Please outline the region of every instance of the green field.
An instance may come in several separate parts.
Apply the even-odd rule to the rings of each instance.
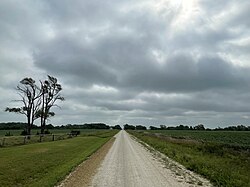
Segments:
[[[250,147],[250,131],[200,131],[182,130],[154,130],[149,132],[154,133],[158,133],[175,138],[179,138],[192,139],[200,141],[212,142],[239,146],[245,146]]]
[[[209,131],[180,131],[165,130],[163,131],[128,131],[132,134],[144,142],[148,144],[169,157],[185,166],[188,169],[202,175],[211,181],[215,186],[238,187],[249,187],[250,185],[250,133],[248,132],[225,132],[217,131],[219,132]]]
[[[11,132],[9,133],[13,135],[14,136],[20,136],[22,131],[24,130],[0,130],[0,137],[6,136],[5,135],[5,134]],[[52,134],[66,134],[71,132],[71,129],[54,129],[49,129],[49,132]],[[104,131],[106,130],[87,129],[72,129],[73,130],[80,130],[82,135],[88,134],[95,133],[99,131],[103,132]],[[32,135],[38,134],[36,133],[41,131],[39,130],[41,129],[33,129],[32,131]]]
[[[19,136],[21,134],[22,130],[0,130],[0,137],[5,136],[5,134],[10,132],[11,134],[11,135],[15,136]]]
[[[97,131],[95,136],[92,129],[92,136],[82,136],[65,140],[59,141],[39,143],[26,145],[3,148],[0,149],[0,186],[42,186],[44,187],[49,186],[53,186],[60,181],[76,166],[98,149],[106,142],[113,137],[113,135],[117,133],[117,131]]]
[[[0,148],[4,147],[17,146],[27,144],[45,142],[61,140],[70,138],[72,137],[68,134],[72,131],[69,129],[53,129],[49,131],[52,133],[41,136],[36,134],[37,131],[33,130],[32,136],[31,136],[29,140],[28,138],[24,136],[20,136],[21,130],[12,130],[8,131],[4,130],[0,130]],[[111,131],[109,130],[104,130],[86,129],[76,129],[80,131],[80,136],[104,136],[107,132],[107,134]],[[13,136],[5,136],[6,133],[9,133]]]

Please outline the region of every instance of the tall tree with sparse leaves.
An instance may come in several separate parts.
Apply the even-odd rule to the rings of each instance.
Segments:
[[[7,107],[5,110],[7,112],[12,112],[22,114],[24,114],[27,118],[26,134],[29,135],[31,134],[31,129],[36,119],[41,118],[41,134],[43,134],[46,126],[46,122],[48,118],[56,114],[50,110],[54,106],[59,106],[55,103],[59,100],[64,102],[64,97],[62,97],[60,93],[62,89],[62,87],[58,82],[56,78],[48,75],[48,79],[44,81],[40,81],[40,87],[36,85],[35,81],[31,78],[24,78],[16,88],[21,98],[20,100],[16,100],[22,102],[23,106],[14,108]]]
[[[44,134],[44,131],[46,126],[46,122],[48,118],[55,115],[55,113],[51,111],[51,108],[54,106],[59,106],[55,103],[58,101],[64,101],[65,99],[61,95],[62,88],[61,84],[59,84],[56,78],[48,75],[48,79],[44,81],[45,82],[40,81],[42,93],[41,96],[41,107],[39,111],[38,115],[41,119],[41,134]]]
[[[34,80],[31,78],[25,78],[21,80],[19,85],[16,88],[21,99],[20,100],[16,100],[22,102],[23,106],[14,108],[10,108],[8,107],[4,110],[7,112],[12,112],[22,114],[26,116],[27,120],[27,125],[25,130],[27,135],[30,135],[31,133],[31,129],[36,118],[37,119],[38,118],[37,114],[40,109],[41,101],[41,89],[35,84],[35,80]]]

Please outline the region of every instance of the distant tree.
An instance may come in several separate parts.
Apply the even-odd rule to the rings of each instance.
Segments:
[[[59,106],[55,103],[59,100],[60,101],[64,101],[65,99],[61,95],[62,88],[61,84],[59,84],[56,78],[48,75],[48,79],[44,81],[45,82],[40,81],[41,87],[41,107],[39,111],[39,113],[37,113],[37,117],[40,117],[41,121],[41,134],[44,134],[44,131],[46,126],[46,122],[48,118],[55,115],[55,113],[51,111],[51,108],[54,106]]]
[[[37,116],[41,102],[40,95],[41,97],[41,91],[39,87],[35,84],[35,80],[34,80],[31,78],[25,78],[21,80],[19,85],[16,88],[21,99],[16,101],[22,102],[23,106],[14,108],[10,108],[8,107],[4,110],[7,112],[12,112],[21,114],[25,115],[27,119],[27,123],[25,131],[27,135],[30,135],[31,133],[31,129],[35,120],[35,119],[39,118]]]
[[[68,124],[65,126],[63,125],[54,127],[54,128],[65,129],[110,129],[110,126],[107,125],[103,123],[86,123],[84,124]]]
[[[218,131],[250,131],[250,126],[238,125],[236,126],[231,126],[223,128],[219,128],[219,127],[213,130]]]
[[[178,125],[180,126],[176,126],[175,129],[176,130],[190,130],[189,127],[190,126]]]
[[[46,124],[46,129],[54,129],[54,126],[52,124],[48,124],[47,126]]]
[[[120,125],[116,125],[111,128],[113,129],[122,130],[121,126]]]
[[[237,128],[238,131],[246,131],[247,129],[247,127],[243,125],[238,125]]]
[[[160,129],[163,130],[167,129],[166,125],[160,125]]]
[[[195,125],[194,130],[205,130],[205,128],[203,124],[200,124],[196,126]]]
[[[124,126],[124,130],[135,130],[135,126],[126,124]]]
[[[149,129],[152,130],[159,130],[160,128],[154,126],[150,126]]]
[[[137,130],[147,130],[147,128],[146,127],[141,125],[138,125],[134,128]]]
[[[18,130],[22,129],[25,129],[27,125],[27,123],[17,122],[9,122],[7,123],[0,123],[0,130],[11,130],[20,129]]]
[[[103,123],[87,123],[83,125],[82,124],[82,128],[87,129],[110,129],[110,126],[107,125]]]

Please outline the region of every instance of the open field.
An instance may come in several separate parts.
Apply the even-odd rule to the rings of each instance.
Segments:
[[[116,131],[98,131],[96,135],[88,136],[82,136],[70,139],[60,141],[48,142],[18,146],[5,148],[0,149],[0,186],[53,186],[64,178],[70,171],[103,145],[105,143],[110,139],[118,132]]]
[[[9,131],[1,130],[0,132],[2,136],[0,136],[0,148],[3,147],[15,146],[27,144],[45,142],[54,141],[66,139],[70,138],[71,136],[67,135],[72,131],[68,129],[53,129],[49,132],[51,132],[51,134],[47,134],[42,136],[34,134],[35,131],[34,130],[32,137],[31,135],[29,140],[27,137],[23,136],[20,135],[21,130],[13,130]],[[80,136],[102,136],[100,137],[109,136],[110,131],[112,130],[104,130],[86,129],[76,129],[79,130],[81,132]],[[10,133],[14,136],[5,136],[6,131],[8,133]]]
[[[249,132],[223,132],[181,131],[128,131],[132,134],[144,142],[148,144],[164,154],[182,164],[188,169],[204,176],[217,186],[237,187],[246,187],[250,186],[250,149]]]
[[[52,134],[66,134],[71,132],[71,130],[79,130],[81,131],[81,135],[86,135],[98,132],[99,131],[103,132],[104,131],[106,130],[87,129],[49,129],[49,132]],[[23,130],[0,130],[0,137],[5,136],[5,134],[11,132],[9,133],[13,135],[14,136],[20,136],[20,135]],[[35,135],[40,132],[40,129],[33,129],[32,131],[32,135]]]
[[[160,133],[164,135],[169,136],[176,138],[194,139],[194,140],[210,142],[220,143],[229,145],[244,146],[242,147],[249,146],[250,149],[250,131],[200,131],[182,130],[154,130],[149,132]]]
[[[22,131],[23,130],[0,130],[0,137],[5,136],[6,133],[9,133],[14,136],[20,136],[20,135]]]

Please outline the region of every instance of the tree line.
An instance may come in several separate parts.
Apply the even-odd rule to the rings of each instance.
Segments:
[[[147,130],[146,126],[139,125],[133,126],[135,125],[131,125],[125,124],[124,126],[124,130]]]
[[[84,124],[71,124],[55,126],[51,124],[49,124],[45,126],[45,130],[54,129],[71,129],[69,130],[76,129],[115,129],[120,130],[122,129],[120,125],[116,125],[112,126],[107,125],[104,123],[86,123]],[[25,129],[27,125],[27,123],[17,122],[10,122],[6,123],[0,123],[0,130],[18,130]],[[40,127],[34,124],[33,123],[32,129],[40,129]]]
[[[164,125],[160,125],[160,127],[150,126],[149,129],[152,130],[198,130],[215,131],[250,131],[250,126],[239,125],[233,126],[223,127],[225,128],[218,127],[213,129],[207,128],[202,124],[197,124],[199,125],[193,126],[181,125],[173,127],[173,126],[168,127]]]
[[[62,86],[58,82],[57,78],[48,75],[46,80],[40,81],[38,86],[33,78],[25,78],[20,81],[16,88],[17,92],[21,99],[15,101],[21,102],[23,106],[12,108],[8,107],[4,110],[7,112],[12,112],[24,115],[26,116],[27,122],[25,126],[25,135],[31,135],[31,130],[34,125],[34,120],[40,119],[41,130],[41,134],[44,134],[45,129],[48,118],[54,116],[55,114],[51,109],[52,107],[57,106],[57,101],[63,101],[66,99],[61,96]]]
[[[218,131],[250,131],[250,126],[246,126],[242,125],[232,126],[222,128],[220,127],[214,129],[206,128],[205,128],[203,124],[199,124],[195,126],[180,125],[176,126],[172,126],[160,125],[159,127],[153,126],[149,126],[149,130],[195,130]],[[147,130],[146,126],[138,125],[131,125],[125,124],[124,126],[124,130]]]
[[[195,126],[179,125],[174,127],[174,126],[167,127],[166,125],[160,125],[160,127],[152,126],[151,125],[148,129],[151,130],[192,130],[221,131],[250,131],[250,126],[239,125],[233,126],[223,127],[225,128],[218,127],[214,129],[205,128],[204,125],[200,124]],[[82,124],[71,124],[55,126],[51,124],[46,125],[45,128],[46,130],[51,129],[115,129],[120,130],[122,129],[120,125],[113,125],[115,126],[108,125],[104,123],[86,123]],[[27,125],[27,123],[17,122],[10,122],[6,123],[0,123],[0,130],[13,130],[24,129]],[[133,125],[125,124],[124,126],[124,130],[147,130],[146,126],[140,125]],[[34,124],[33,123],[32,129],[40,129],[40,127]]]
[[[119,126],[121,125],[110,126],[104,123],[86,123],[84,124],[68,124],[64,126],[64,125],[59,126],[55,126],[54,128],[65,129],[116,129],[120,130],[123,129]]]

